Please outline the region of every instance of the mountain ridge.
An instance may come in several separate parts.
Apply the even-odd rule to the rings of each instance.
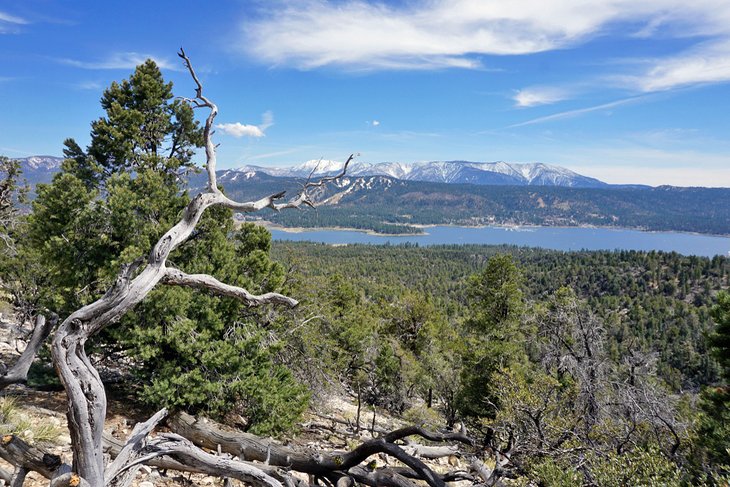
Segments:
[[[455,160],[405,163],[401,162],[391,162],[371,163],[355,161],[348,168],[348,175],[353,176],[387,176],[408,181],[440,182],[454,184],[542,186],[582,187],[586,188],[611,186],[609,184],[594,178],[582,175],[563,167],[541,163],[510,163],[502,161],[490,162],[478,162]],[[297,177],[301,178],[331,176],[341,171],[344,163],[340,161],[326,160],[311,160],[292,167],[274,168],[252,165],[247,165],[233,170],[246,173],[260,172],[279,177]]]

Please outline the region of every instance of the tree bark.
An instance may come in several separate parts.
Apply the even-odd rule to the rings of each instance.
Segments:
[[[0,469],[0,480],[2,480],[8,486],[11,482],[12,478],[12,474],[6,470],[1,468]]]

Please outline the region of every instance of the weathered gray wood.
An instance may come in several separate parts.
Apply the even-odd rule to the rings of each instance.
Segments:
[[[1,480],[7,485],[9,485],[12,479],[12,473],[4,469],[0,468],[0,480]]]
[[[77,474],[72,472],[67,472],[52,479],[49,487],[91,487],[89,483],[85,479],[81,477]]]
[[[125,469],[126,465],[137,458],[142,455],[141,451],[147,444],[146,439],[152,431],[167,415],[167,410],[163,408],[146,421],[136,425],[123,448],[119,452],[114,460],[106,469],[104,482],[106,486],[123,487],[130,485],[139,467]]]
[[[455,445],[448,445],[436,446],[424,445],[413,443],[409,443],[402,447],[408,454],[422,458],[431,459],[436,459],[459,454],[459,448]]]
[[[46,320],[45,316],[37,314],[31,338],[22,354],[12,367],[5,371],[0,377],[0,391],[11,384],[22,383],[26,382],[29,369],[38,351],[49,335],[56,323],[57,319]]]
[[[389,433],[380,438],[365,442],[350,452],[332,452],[322,453],[305,449],[298,450],[282,446],[271,440],[263,439],[248,433],[227,431],[213,421],[197,419],[183,411],[169,417],[167,423],[171,430],[191,440],[204,448],[213,449],[220,447],[223,451],[247,460],[266,462],[271,465],[286,467],[299,472],[323,476],[339,471],[345,472],[377,453],[385,453],[398,459],[418,474],[418,478],[432,485],[443,485],[443,480],[419,460],[406,452],[394,442],[412,435],[418,435],[433,441],[446,441],[453,440],[471,444],[471,439],[459,433],[432,433],[418,427],[407,427]]]
[[[17,467],[13,475],[12,479],[10,483],[10,487],[22,487],[25,481],[26,475],[27,477],[28,470],[22,467]]]
[[[71,468],[66,464],[64,464],[59,456],[45,452],[37,447],[27,443],[20,438],[14,435],[5,435],[0,440],[0,456],[6,461],[17,468],[22,468],[28,471],[36,471],[46,478],[50,479],[57,475],[61,471],[65,471]]]

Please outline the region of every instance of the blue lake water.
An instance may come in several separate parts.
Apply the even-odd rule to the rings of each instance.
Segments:
[[[435,226],[424,229],[427,234],[400,236],[376,235],[358,231],[348,230],[317,229],[294,232],[289,232],[279,229],[271,229],[274,240],[308,241],[332,244],[350,244],[354,243],[375,244],[389,244],[416,243],[420,245],[469,244],[511,245],[535,247],[567,251],[572,250],[652,250],[673,251],[687,255],[713,256],[718,255],[730,256],[730,237],[724,237],[672,232],[644,232],[635,230],[598,228],[532,227],[509,228],[503,227],[478,227]]]

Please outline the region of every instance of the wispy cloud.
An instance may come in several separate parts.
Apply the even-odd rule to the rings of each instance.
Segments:
[[[649,67],[637,74],[619,77],[626,85],[644,92],[651,92],[669,90],[675,88],[707,83],[725,82],[730,81],[730,35],[727,39],[703,43],[676,55],[646,61]]]
[[[263,160],[277,157],[281,156],[294,154],[302,151],[302,150],[314,148],[311,146],[300,146],[292,148],[255,155],[247,158],[251,161],[259,160]]]
[[[365,123],[370,126],[375,127],[377,127],[382,123],[378,120],[374,120],[370,121],[366,121]]]
[[[0,147],[0,152],[7,153],[12,153],[19,156],[28,156],[35,155],[33,154],[35,153],[24,150],[7,147]]]
[[[262,115],[262,123],[258,125],[253,125],[243,124],[239,122],[231,123],[217,124],[216,128],[231,136],[238,138],[245,136],[259,138],[265,136],[265,132],[269,127],[273,125],[273,116],[272,112],[268,111]]]
[[[9,33],[16,32],[18,25],[24,25],[28,24],[30,22],[23,18],[0,11],[0,34],[4,34]]]
[[[104,87],[101,83],[93,81],[87,81],[85,82],[81,82],[74,85],[75,88],[82,90],[93,90],[97,91],[102,89]]]
[[[569,95],[566,90],[554,87],[535,87],[531,88],[527,88],[517,91],[513,97],[516,107],[529,107],[541,105],[552,104],[567,99]]]
[[[589,113],[604,110],[609,110],[616,107],[638,102],[647,98],[646,96],[636,96],[594,106],[584,108],[565,111],[545,116],[535,118],[522,122],[507,126],[506,128],[514,128],[542,123],[564,119],[577,117]]]
[[[654,0],[650,2],[638,2],[634,0],[513,0],[509,2],[487,2],[476,0],[433,0],[426,2],[403,2],[396,6],[385,2],[369,3],[359,0],[328,1],[324,0],[302,0],[297,2],[271,1],[261,17],[243,23],[241,38],[234,42],[239,49],[267,63],[307,69],[335,65],[369,69],[431,69],[448,67],[477,68],[483,66],[482,55],[521,55],[578,45],[597,36],[615,34],[611,27],[620,22],[630,23],[641,36],[724,36],[730,33],[730,4],[725,0],[706,0],[691,2],[684,0]]]
[[[97,61],[83,61],[75,59],[65,58],[57,60],[64,64],[84,69],[95,70],[112,70],[133,69],[137,66],[144,63],[147,59],[151,59],[162,69],[177,71],[183,70],[178,63],[172,63],[165,58],[158,57],[148,54],[133,52],[121,52],[114,53],[105,59]]]

